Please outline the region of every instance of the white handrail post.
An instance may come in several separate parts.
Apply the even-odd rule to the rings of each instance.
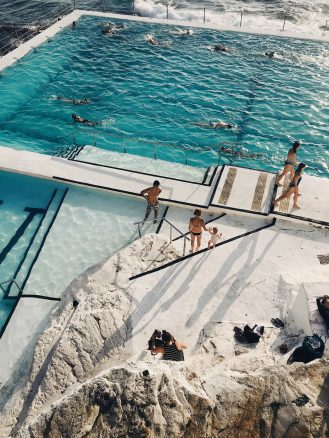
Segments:
[[[240,23],[240,29],[242,25],[243,14],[243,10],[241,10],[241,14]]]
[[[282,30],[283,32],[285,28],[286,18],[286,14],[285,12],[283,26]]]
[[[206,19],[206,8],[202,8],[204,9],[203,19],[203,23],[205,23]]]

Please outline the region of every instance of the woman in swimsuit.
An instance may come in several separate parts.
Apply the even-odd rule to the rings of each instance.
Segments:
[[[276,207],[278,203],[282,200],[288,198],[288,200],[293,193],[294,195],[294,199],[293,208],[299,209],[300,208],[297,204],[298,197],[300,196],[298,187],[301,181],[302,177],[301,175],[306,166],[306,164],[302,163],[300,163],[297,168],[292,181],[291,181],[289,186],[286,192],[276,200],[274,202],[274,206]]]
[[[189,229],[191,236],[191,251],[189,251],[193,254],[194,250],[195,236],[197,239],[197,252],[200,248],[201,242],[202,229],[206,230],[204,231],[208,231],[208,230],[205,225],[204,221],[201,217],[201,213],[202,214],[200,209],[196,209],[194,212],[194,217],[190,219],[189,225]]]
[[[288,173],[290,173],[290,179],[292,180],[294,176],[294,166],[297,166],[297,151],[300,146],[300,142],[299,141],[295,141],[293,145],[290,149],[288,153],[287,158],[284,163],[284,168],[281,174],[277,176],[276,183],[279,186],[283,186],[280,184],[280,180]]]

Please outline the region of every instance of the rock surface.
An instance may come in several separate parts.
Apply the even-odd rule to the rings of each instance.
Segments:
[[[287,359],[272,348],[279,343],[278,329],[267,330],[264,338],[256,347],[235,343],[232,334],[233,324],[209,322],[200,333],[196,349],[184,363],[172,363],[155,360],[132,361],[131,322],[130,317],[135,307],[133,282],[128,281],[129,276],[176,258],[177,253],[164,237],[149,235],[113,256],[104,263],[88,271],[70,286],[63,306],[36,344],[31,371],[23,384],[9,400],[2,400],[4,407],[0,416],[0,437],[40,438],[47,437],[120,437],[249,438],[316,438],[326,437],[329,432],[329,361],[324,358],[306,366],[302,364],[284,365]],[[77,308],[72,308],[72,297],[80,301]]]

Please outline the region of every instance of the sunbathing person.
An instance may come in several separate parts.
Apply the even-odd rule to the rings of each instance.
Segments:
[[[211,122],[211,121],[206,123],[202,122],[197,122],[193,123],[193,125],[201,127],[215,129],[224,128],[228,128],[230,129],[234,127],[234,125],[233,124],[220,121],[216,122]]]
[[[74,114],[72,114],[72,120],[73,118],[74,122],[84,124],[88,126],[94,126],[99,123],[98,122],[94,122],[83,118],[78,115]]]
[[[300,142],[299,141],[295,141],[292,146],[289,150],[285,161],[283,170],[281,174],[277,176],[276,183],[279,186],[281,186],[280,182],[283,177],[288,173],[290,173],[290,178],[292,181],[294,174],[294,166],[297,166],[297,150],[298,150],[300,146]]]
[[[274,202],[274,206],[276,207],[280,201],[287,198],[289,199],[292,194],[294,194],[294,197],[293,208],[298,209],[300,208],[297,203],[298,197],[300,196],[299,191],[299,185],[301,181],[302,177],[301,175],[307,164],[301,163],[298,166],[294,175],[294,177],[285,193],[276,200]]]

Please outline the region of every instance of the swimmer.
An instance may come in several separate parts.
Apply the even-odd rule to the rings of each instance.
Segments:
[[[159,43],[153,35],[150,34],[146,36],[146,41],[150,43],[151,45],[158,46],[159,44]]]
[[[171,33],[179,36],[189,36],[193,34],[193,33],[192,29],[184,29],[176,28],[176,31],[174,31]]]
[[[117,30],[124,28],[124,26],[123,24],[117,25],[111,22],[103,23],[101,23],[102,29],[102,34],[111,36],[115,34]]]
[[[74,114],[72,114],[72,120],[73,118],[74,122],[84,124],[88,126],[94,126],[98,123],[83,118],[78,115]]]
[[[71,103],[77,105],[84,104],[88,104],[92,102],[88,99],[82,99],[66,98],[62,96],[54,96],[55,101],[56,100],[59,100],[66,103]]]
[[[223,128],[233,129],[234,125],[230,123],[227,123],[220,121],[216,122],[207,122],[209,123],[197,122],[193,123],[193,125],[200,127],[216,129]]]
[[[263,154],[257,153],[252,153],[250,154],[245,152],[241,150],[235,150],[231,148],[225,147],[221,147],[221,152],[238,157],[239,158],[246,158],[259,159],[263,157]]]
[[[213,51],[218,52],[225,52],[227,53],[231,51],[232,49],[226,47],[220,44],[218,44],[212,47],[212,49]]]
[[[265,56],[266,56],[271,59],[275,58],[276,54],[274,51],[270,51],[272,52],[265,52]]]

